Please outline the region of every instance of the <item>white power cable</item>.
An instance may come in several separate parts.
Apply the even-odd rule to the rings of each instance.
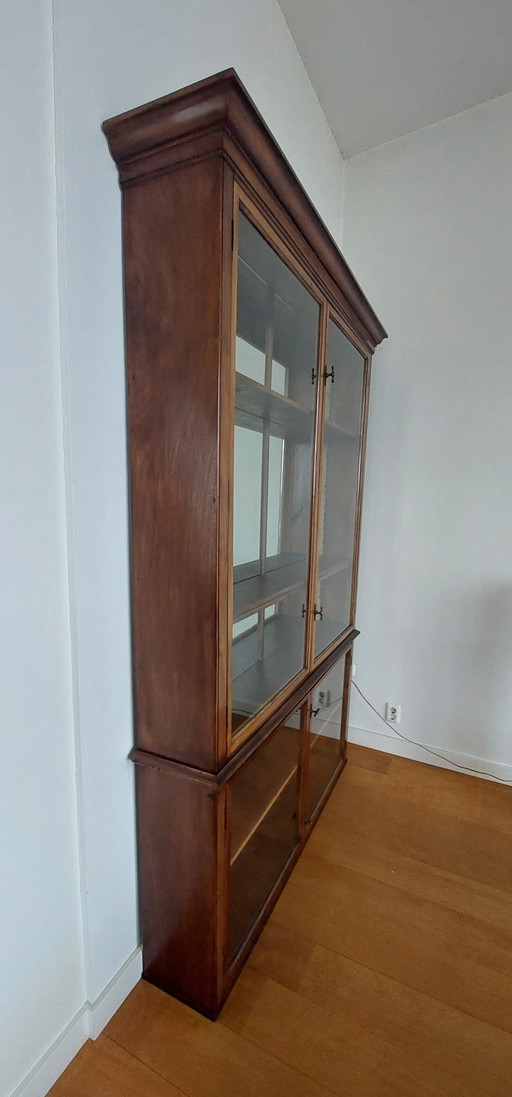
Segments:
[[[433,756],[465,772],[471,773],[485,777],[489,777],[498,782],[511,786],[512,782],[506,779],[489,772],[462,765],[422,744],[409,738],[399,731],[381,715],[377,709],[368,699],[353,679],[351,684],[357,691],[365,702],[386,726],[396,735],[406,742],[423,750]]]

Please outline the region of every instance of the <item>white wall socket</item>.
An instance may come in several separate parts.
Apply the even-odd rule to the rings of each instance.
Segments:
[[[329,707],[331,704],[331,690],[319,689],[315,691],[313,708],[318,710]]]
[[[391,703],[386,703],[385,710],[385,718],[388,723],[392,723],[399,724],[401,716],[401,706]]]

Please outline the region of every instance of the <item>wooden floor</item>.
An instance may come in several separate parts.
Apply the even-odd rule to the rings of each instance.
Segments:
[[[144,982],[140,982],[95,1044],[89,1041],[50,1093],[57,1097],[328,1097],[512,1097],[512,789],[506,787],[352,746],[349,763],[250,960],[215,1025]]]

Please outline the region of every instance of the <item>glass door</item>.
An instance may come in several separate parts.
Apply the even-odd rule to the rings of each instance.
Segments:
[[[305,706],[288,716],[264,744],[234,776],[229,785],[231,809],[229,941],[229,953],[231,957],[236,953],[253,925],[299,841],[298,816],[302,739],[305,720]]]
[[[351,624],[351,610],[356,522],[359,492],[365,365],[365,359],[331,318],[328,324],[327,363],[323,378],[325,386],[323,441],[321,459],[317,554],[317,580],[313,612],[315,621],[314,642],[314,659],[318,658]]]
[[[305,667],[305,653],[313,452],[320,304],[248,217],[240,211],[238,224],[234,478],[232,674],[232,735],[237,732]]]
[[[351,666],[351,652],[334,664],[310,695],[308,732],[306,742],[306,759],[304,775],[305,784],[304,805],[305,819],[306,825],[310,823],[323,796],[339,768],[344,757],[344,698]]]

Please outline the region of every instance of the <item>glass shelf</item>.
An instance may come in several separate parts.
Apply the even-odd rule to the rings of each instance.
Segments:
[[[270,436],[284,438],[299,443],[309,442],[311,438],[311,412],[292,400],[237,372],[236,377],[236,391],[235,424],[251,430],[262,431],[267,423]]]
[[[261,653],[261,638],[257,624],[234,640],[232,649],[233,685],[232,708],[238,728],[242,721],[255,713],[301,671],[304,663],[303,641],[296,627],[296,618],[277,613],[263,622],[263,657]],[[341,623],[328,619],[316,623],[316,634],[325,647],[329,644],[333,629],[343,631]]]
[[[235,425],[261,432],[267,423],[271,435],[299,442],[310,442],[311,424],[311,415],[301,405],[252,378],[237,371],[236,376],[236,392]],[[361,442],[361,434],[327,417],[325,424],[325,437],[329,438],[333,444],[348,442]]]
[[[258,609],[276,601],[284,595],[303,586],[305,558],[291,553],[284,553],[265,559],[265,574],[259,574],[260,561],[256,560],[234,568],[234,595],[233,620],[237,622]],[[350,567],[351,559],[322,557],[320,561],[320,578],[327,578]]]
[[[235,715],[247,718],[255,713],[285,685],[299,673],[304,664],[304,644],[303,637],[296,627],[297,621],[295,617],[278,614],[263,622],[263,639],[260,634],[260,628],[256,626],[234,640],[232,653],[233,687],[232,707]]]

